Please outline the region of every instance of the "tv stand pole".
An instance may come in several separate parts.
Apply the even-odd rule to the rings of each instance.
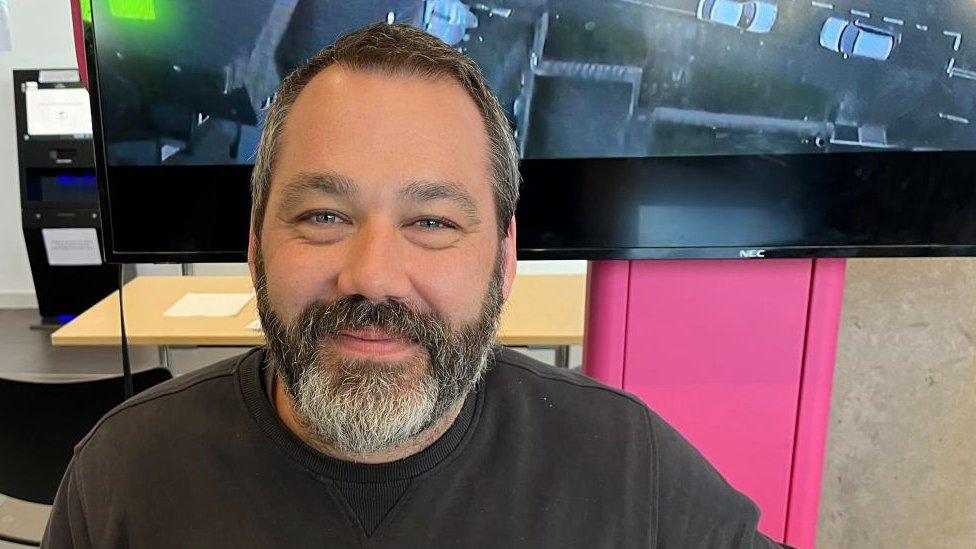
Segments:
[[[748,259],[744,260],[693,260],[591,261],[589,265],[583,371],[593,378],[639,396],[695,445],[733,485],[753,499],[762,510],[760,529],[772,538],[800,549],[814,548],[830,399],[846,259]]]

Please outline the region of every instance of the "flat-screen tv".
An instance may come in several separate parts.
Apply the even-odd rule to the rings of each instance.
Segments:
[[[476,60],[507,110],[523,161],[522,199],[518,212],[520,257],[528,259],[966,255],[976,254],[976,5],[970,0],[919,2],[868,0],[859,4],[786,0],[497,0],[474,1],[278,0],[86,0],[81,7],[108,261],[236,261],[245,258],[249,206],[248,181],[265,111],[284,75],[343,33],[378,21],[403,22],[425,29]]]

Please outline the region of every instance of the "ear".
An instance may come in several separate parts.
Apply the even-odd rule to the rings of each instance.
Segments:
[[[507,301],[513,285],[517,269],[517,256],[516,221],[514,215],[511,219],[506,232],[506,236],[501,245],[502,251],[504,255],[503,262],[503,285],[502,292],[504,301]]]
[[[252,280],[252,285],[256,285],[257,281],[257,276],[256,261],[259,251],[259,244],[256,231],[259,230],[255,225],[254,215],[252,214],[249,226],[249,232],[247,256],[247,262]]]

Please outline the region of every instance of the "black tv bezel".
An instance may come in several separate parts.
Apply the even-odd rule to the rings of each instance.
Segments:
[[[729,246],[600,246],[596,247],[533,245],[533,237],[522,229],[519,233],[518,259],[535,260],[631,260],[654,259],[732,259],[898,257],[976,257],[976,240],[972,243],[879,244],[859,245],[840,244],[814,245],[764,245],[760,242]],[[82,23],[85,56],[93,122],[93,138],[102,222],[105,263],[161,263],[240,262],[246,260],[246,250],[153,251],[116,250],[115,229],[106,153],[101,118],[101,98],[98,91],[97,49],[93,19]],[[817,153],[817,162],[826,167],[834,165],[840,155],[854,155],[871,156],[892,154],[880,151],[863,153]],[[689,167],[717,158],[712,156],[668,157]],[[936,151],[910,154],[945,155],[966,155],[976,168],[976,151]],[[754,155],[769,158],[796,156],[795,155]],[[661,158],[645,158],[629,160],[652,162]],[[523,196],[533,191],[530,185],[522,189]],[[249,182],[246,178],[240,183],[246,187]],[[577,162],[589,159],[568,159]],[[158,165],[146,168],[166,168]]]
[[[207,263],[240,262],[246,260],[246,251],[209,251],[191,252],[179,251],[175,252],[163,251],[117,251],[109,185],[108,168],[101,117],[101,100],[98,83],[97,49],[94,28],[94,7],[93,5],[91,21],[80,21],[84,43],[84,61],[87,68],[87,84],[91,106],[95,168],[98,185],[99,203],[102,220],[103,261],[112,264],[141,263]]]

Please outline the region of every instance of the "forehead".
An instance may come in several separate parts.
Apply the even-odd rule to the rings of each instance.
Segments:
[[[296,173],[328,172],[342,174],[360,185],[374,185],[377,191],[418,180],[457,181],[478,198],[491,195],[489,148],[485,127],[478,108],[461,85],[446,77],[434,79],[364,72],[334,64],[315,76],[301,93],[287,116],[280,140],[271,193]]]

